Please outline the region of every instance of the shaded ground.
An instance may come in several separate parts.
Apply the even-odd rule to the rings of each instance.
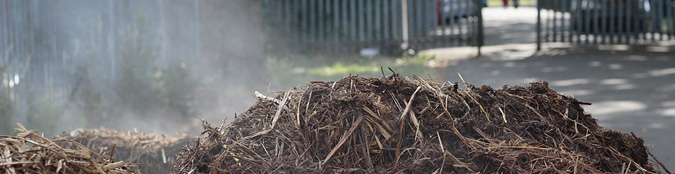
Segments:
[[[499,87],[504,84],[517,85],[524,85],[529,82],[543,80],[548,81],[551,88],[561,93],[574,96],[580,100],[593,103],[593,105],[583,107],[598,120],[601,126],[625,132],[632,131],[645,139],[645,144],[652,149],[655,155],[670,168],[675,168],[675,151],[671,148],[675,141],[675,79],[675,55],[673,51],[675,47],[666,45],[652,47],[630,48],[624,46],[583,48],[566,45],[556,48],[549,45],[546,50],[538,53],[534,52],[535,31],[534,26],[536,12],[534,8],[505,9],[499,8],[487,8],[484,10],[486,39],[487,46],[483,48],[483,56],[464,60],[457,59],[471,57],[476,48],[455,48],[431,50],[427,52],[436,55],[439,61],[447,63],[439,79],[455,82],[460,80],[456,73],[459,72],[469,83],[490,85],[494,87]]]

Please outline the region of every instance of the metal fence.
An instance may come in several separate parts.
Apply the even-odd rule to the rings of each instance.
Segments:
[[[675,39],[675,0],[538,0],[537,38],[538,50],[543,42],[566,42],[578,44],[594,45],[603,44],[643,44],[657,41],[670,40]]]
[[[265,22],[268,26],[267,33],[272,33],[267,38],[269,43],[286,46],[285,48],[302,53],[315,51],[330,52],[354,51],[364,48],[379,48],[385,52],[398,49],[402,44],[414,49],[468,45],[480,47],[483,43],[482,32],[482,18],[481,13],[482,1],[478,0],[263,0],[263,9],[265,16]]]
[[[91,79],[92,83],[102,96],[111,96],[118,68],[120,47],[125,45],[121,42],[129,35],[125,35],[126,30],[139,22],[137,17],[143,17],[148,29],[147,34],[155,38],[140,38],[152,48],[159,48],[156,53],[158,66],[199,56],[199,23],[199,1],[158,0],[148,1],[126,1],[108,0],[100,1],[78,0],[41,1],[13,0],[0,0],[0,91],[0,100],[11,105],[13,121],[25,123],[28,118],[27,111],[39,107],[41,100],[47,100],[62,107],[67,103],[78,103],[72,101],[81,78]],[[74,104],[66,107],[79,107]]]

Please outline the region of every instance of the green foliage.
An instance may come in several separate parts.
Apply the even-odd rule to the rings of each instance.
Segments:
[[[301,56],[293,57],[268,57],[267,62],[268,68],[275,77],[283,85],[288,87],[301,85],[309,81],[320,80],[336,80],[349,75],[358,75],[364,77],[382,77],[381,66],[386,71],[385,74],[390,72],[386,69],[389,67],[405,76],[411,76],[415,74],[423,75],[429,73],[431,68],[425,65],[435,57],[428,55],[421,55],[413,57],[404,57],[396,59],[386,58],[381,57],[377,58],[349,58],[337,59],[330,61],[323,61],[319,59],[313,59]],[[307,62],[318,62],[313,64]]]
[[[135,16],[135,22],[128,27],[122,34],[121,43],[118,60],[119,64],[116,72],[118,73],[117,82],[115,88],[115,92],[124,108],[136,111],[143,111],[155,107],[155,103],[157,91],[153,89],[154,80],[153,75],[157,71],[154,65],[157,58],[156,52],[158,51],[158,47],[151,44],[154,37],[150,35],[146,19],[140,13]]]
[[[194,89],[198,84],[191,75],[191,71],[189,65],[185,63],[179,63],[171,64],[165,67],[158,66],[157,59],[158,59],[157,52],[161,49],[156,43],[158,37],[152,34],[149,29],[148,23],[142,14],[138,13],[135,18],[135,22],[126,29],[121,40],[122,43],[120,49],[119,65],[117,71],[117,80],[114,87],[115,94],[117,98],[113,105],[119,106],[124,111],[128,111],[136,115],[144,117],[151,116],[151,114],[164,115],[170,113],[185,118],[191,116],[192,111],[191,106],[193,99]]]
[[[158,70],[153,77],[153,89],[157,95],[156,101],[159,105],[160,109],[169,110],[176,112],[183,116],[191,115],[191,106],[195,89],[199,84],[191,75],[190,71],[185,63],[180,63],[182,64],[172,66],[164,70]]]

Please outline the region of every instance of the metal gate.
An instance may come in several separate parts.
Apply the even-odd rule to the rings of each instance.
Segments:
[[[418,49],[467,45],[479,47],[483,44],[481,5],[483,1],[477,0],[263,0],[263,11],[267,36],[266,40],[272,48],[281,48],[273,51],[288,50],[299,53],[326,52],[351,52],[365,48],[379,48],[383,54],[390,54],[401,48],[409,48]]]
[[[587,45],[620,44],[642,44],[666,40],[675,40],[675,15],[673,12],[675,9],[675,0],[538,0],[537,5],[538,10],[537,25],[537,48],[539,51],[542,42],[566,42]]]

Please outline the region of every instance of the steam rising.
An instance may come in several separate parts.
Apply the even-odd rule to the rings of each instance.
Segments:
[[[3,134],[10,134],[15,122],[19,122],[30,128],[42,131],[48,136],[76,128],[104,127],[153,133],[165,133],[171,135],[197,131],[200,117],[215,124],[241,111],[254,102],[253,91],[266,91],[271,80],[265,64],[262,40],[260,6],[259,1],[239,0],[222,1],[214,0],[193,1],[165,0],[130,1],[107,0],[101,1],[77,0],[47,1],[26,1],[2,0],[1,3],[16,7],[0,15],[10,26],[2,29],[23,37],[11,42],[3,42],[0,48],[2,54],[3,101],[0,107],[7,116],[0,116],[3,121],[9,123],[1,125]]]

